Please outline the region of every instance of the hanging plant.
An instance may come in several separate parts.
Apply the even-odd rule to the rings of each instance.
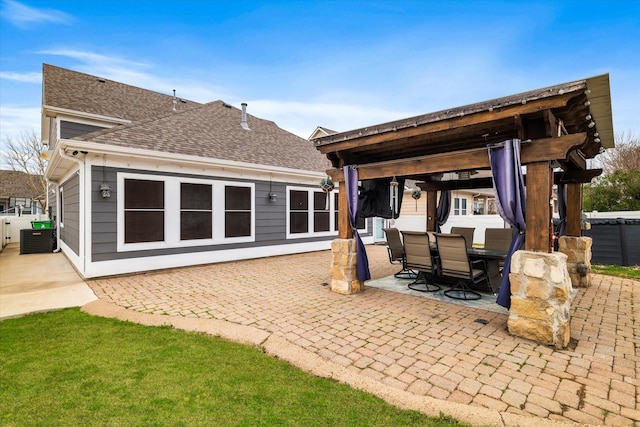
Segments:
[[[332,180],[328,175],[327,177],[322,179],[320,183],[320,186],[322,190],[326,193],[332,192],[335,187],[335,186]]]
[[[417,188],[412,191],[412,195],[411,195],[413,199],[417,200],[421,198],[421,190]]]
[[[322,179],[320,183],[320,186],[323,191],[326,195],[326,199],[325,208],[327,211],[329,208],[329,194],[334,190],[335,186],[332,180],[328,175],[327,177]]]

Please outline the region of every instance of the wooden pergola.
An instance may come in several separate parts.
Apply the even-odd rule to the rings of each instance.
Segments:
[[[343,168],[348,165],[357,165],[359,180],[395,177],[403,177],[417,180],[427,196],[427,231],[435,231],[437,191],[449,189],[492,188],[492,179],[442,180],[442,173],[490,169],[487,145],[517,138],[522,141],[521,162],[526,168],[526,221],[527,227],[525,251],[550,252],[552,214],[551,203],[554,183],[567,183],[567,206],[566,235],[580,237],[581,231],[582,184],[589,182],[603,171],[596,169],[588,169],[587,162],[605,149],[614,147],[609,80],[608,74],[593,77],[465,106],[325,136],[313,140],[317,149],[328,157],[333,167],[326,172],[340,186],[339,217],[339,238],[352,238],[352,232],[349,224]]]

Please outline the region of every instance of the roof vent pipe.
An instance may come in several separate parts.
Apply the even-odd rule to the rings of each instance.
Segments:
[[[241,124],[242,128],[246,130],[250,130],[250,129],[247,122],[247,112],[246,114],[247,103],[243,103],[241,104],[242,108],[242,113]]]

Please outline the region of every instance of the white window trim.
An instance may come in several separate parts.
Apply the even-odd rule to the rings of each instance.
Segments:
[[[180,177],[122,172],[117,173],[117,251],[120,252],[213,245],[251,242],[255,242],[255,184],[250,182],[242,182],[200,179],[187,177]],[[156,242],[124,243],[124,183],[125,179],[130,179],[160,181],[164,182],[164,241]],[[212,215],[212,238],[206,239],[180,240],[180,187],[180,183],[194,183],[212,185],[213,210]],[[228,238],[224,237],[225,233],[225,186],[251,187],[251,232],[250,236]]]
[[[290,190],[307,192],[308,198],[308,230],[314,230],[314,201],[313,197],[314,193],[325,193],[321,190],[309,187],[287,186],[286,189],[286,239],[293,239],[328,236],[335,236],[338,234],[335,230],[335,211],[334,198],[329,196],[329,231],[318,232],[310,231],[306,233],[290,233],[290,216],[291,212],[290,205]]]

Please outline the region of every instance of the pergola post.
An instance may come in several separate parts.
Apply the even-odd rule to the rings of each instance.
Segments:
[[[551,240],[550,229],[551,218],[549,206],[551,201],[551,196],[550,192],[551,184],[551,170],[549,161],[527,163],[526,209],[526,231],[525,250],[539,252],[550,252],[550,244]]]
[[[437,191],[428,190],[426,193],[426,230],[428,231],[435,232],[436,228],[436,219],[437,197]]]
[[[578,183],[572,183],[567,185],[567,194],[566,201],[567,205],[566,228],[566,235],[559,238],[559,251],[567,254],[567,266],[573,287],[578,287],[585,288],[590,286],[591,280],[591,255],[592,239],[589,237],[582,237],[582,219],[581,215],[582,211],[582,184]]]
[[[582,220],[581,216],[582,210],[582,183],[569,183],[566,187],[567,192],[566,201],[566,236],[579,237],[581,236],[581,224]]]
[[[338,210],[338,238],[333,241],[331,246],[332,258],[332,262],[329,274],[329,281],[330,289],[334,292],[347,295],[360,292],[364,290],[364,282],[359,281],[357,277],[357,254],[356,241],[354,238],[349,217],[347,190],[346,181],[339,181]]]
[[[337,184],[339,185],[338,202],[338,238],[342,239],[346,239],[353,238],[353,234],[350,222],[348,210],[348,201],[347,196],[346,181],[341,181]]]

